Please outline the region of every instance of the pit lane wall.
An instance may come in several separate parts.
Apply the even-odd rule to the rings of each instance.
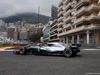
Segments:
[[[12,46],[21,46],[21,44],[19,43],[0,43],[0,47]]]

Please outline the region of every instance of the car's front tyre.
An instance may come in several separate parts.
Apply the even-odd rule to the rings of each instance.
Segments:
[[[24,47],[20,49],[19,52],[21,55],[26,55],[27,53],[27,49]]]

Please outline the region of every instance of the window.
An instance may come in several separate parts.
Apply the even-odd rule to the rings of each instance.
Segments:
[[[73,24],[75,20],[74,17],[71,21],[71,24]]]
[[[70,15],[73,16],[74,16],[74,11],[72,11]]]
[[[81,35],[80,38],[80,43],[82,43],[83,45],[84,41],[84,36]]]
[[[92,35],[91,33],[89,37],[90,39],[90,43],[92,43]]]
[[[72,3],[74,0],[71,0]]]
[[[75,6],[75,3],[74,2],[71,6],[72,10]]]

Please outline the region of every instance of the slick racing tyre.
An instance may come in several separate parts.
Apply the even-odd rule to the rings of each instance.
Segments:
[[[27,53],[27,49],[24,47],[20,49],[19,52],[21,55],[26,55]]]
[[[35,54],[33,50],[32,52],[33,56]]]
[[[18,55],[20,54],[19,51],[13,51],[13,54]]]
[[[77,51],[73,51],[72,54],[72,56],[76,56],[77,55]]]
[[[63,55],[66,57],[71,57],[72,55],[72,50],[68,49],[66,49],[63,51]]]

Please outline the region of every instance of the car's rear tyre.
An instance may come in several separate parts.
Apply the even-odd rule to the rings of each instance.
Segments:
[[[35,53],[33,50],[32,52],[33,56]]]
[[[76,56],[77,55],[77,51],[73,51],[72,54],[72,56]]]
[[[18,55],[20,54],[19,51],[13,51],[13,54]]]
[[[19,51],[20,54],[22,55],[26,55],[27,54],[27,50],[24,46],[24,48],[21,48]]]
[[[63,55],[66,57],[71,57],[72,55],[72,50],[68,49],[66,49],[63,51]]]
[[[34,51],[34,55],[41,55],[41,53],[36,50]]]

